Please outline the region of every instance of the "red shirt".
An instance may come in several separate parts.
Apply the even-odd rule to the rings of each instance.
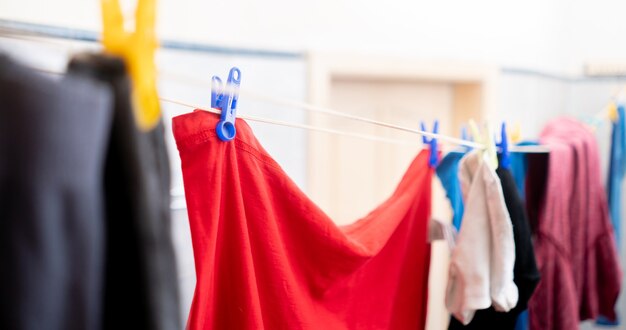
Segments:
[[[621,274],[612,226],[609,220],[608,209],[605,192],[601,181],[598,149],[594,135],[582,124],[569,118],[560,118],[549,123],[541,134],[541,143],[550,146],[550,153],[547,162],[540,156],[529,157],[529,169],[527,183],[527,197],[530,214],[535,214],[535,251],[541,275],[541,279],[529,304],[529,312],[531,329],[578,329],[580,320],[593,319],[602,314],[612,320],[616,318],[614,307],[620,290]]]
[[[431,202],[431,180],[433,172],[428,166],[428,152],[422,152],[416,157],[392,196],[364,218],[349,226],[339,227],[300,190],[261,146],[246,123],[238,119],[236,124],[237,136],[232,142],[222,142],[215,135],[216,115],[200,111],[173,118],[173,130],[180,153],[192,236],[197,277],[196,289],[188,322],[189,329],[423,329],[425,324],[430,247],[427,243],[427,226]]]

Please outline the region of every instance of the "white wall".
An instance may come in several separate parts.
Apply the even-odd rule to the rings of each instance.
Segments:
[[[187,0],[159,0],[158,29],[161,37],[230,45],[297,50],[326,50],[377,53],[427,58],[472,60],[508,66],[524,67],[555,72],[579,72],[583,61],[592,58],[626,58],[626,43],[620,41],[624,31],[619,15],[626,10],[626,2],[617,0],[586,1],[582,0],[566,0],[548,1],[534,0],[513,2],[492,0],[463,1],[457,0],[428,1],[320,0],[313,1],[271,0],[260,1],[250,0],[210,1]],[[0,18],[13,19],[96,30],[100,28],[99,1],[59,0],[55,1],[33,0],[0,0]],[[133,0],[126,0],[128,7],[132,9]]]
[[[618,60],[622,63],[626,63],[626,43],[624,39],[626,28],[624,16],[626,9],[626,2],[619,0],[601,0],[595,1],[577,0],[563,1],[562,9],[567,13],[567,25],[562,34],[563,48],[566,52],[563,59],[568,72],[577,72],[580,68],[580,64],[586,61],[597,60]]]

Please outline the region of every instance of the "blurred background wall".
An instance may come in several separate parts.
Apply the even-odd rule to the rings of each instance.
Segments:
[[[466,1],[387,1],[327,0],[305,1],[270,0],[261,1],[243,0],[214,1],[160,0],[157,23],[159,38],[236,48],[284,51],[295,55],[287,57],[230,53],[160,50],[157,60],[161,71],[209,81],[213,74],[226,75],[231,65],[240,67],[243,73],[242,86],[273,96],[299,101],[311,102],[311,59],[314,54],[359,58],[375,55],[390,61],[398,59],[420,63],[455,63],[467,67],[493,67],[490,120],[520,123],[523,137],[536,138],[547,121],[563,114],[586,118],[600,111],[626,80],[617,73],[602,77],[586,75],[585,66],[610,64],[618,69],[626,66],[626,43],[621,41],[626,31],[621,15],[626,11],[626,2],[615,0],[586,1],[570,0],[509,2],[490,0]],[[0,0],[0,19],[95,31],[101,29],[99,1],[57,0]],[[252,124],[258,138],[299,186],[314,196],[318,193],[311,188],[311,168],[321,166],[312,158],[310,142],[317,139],[302,130],[257,124]],[[174,236],[178,254],[183,302],[182,314],[186,315],[193,292],[195,277],[177,150],[170,139],[173,180]],[[62,71],[68,56],[75,52],[98,47],[94,43],[54,40],[43,42],[0,37],[0,48],[33,65]],[[451,82],[415,81],[421,99],[433,107],[411,115],[417,119],[454,118],[453,103],[449,98],[454,87]],[[160,95],[207,106],[211,95],[208,86],[165,78],[159,81]],[[304,124],[310,119],[304,112],[247,99],[241,97],[239,111]],[[609,127],[606,123],[597,130],[604,170],[608,159]],[[183,107],[163,104],[166,122],[173,116],[191,110]],[[362,214],[368,208],[343,203],[341,207],[349,214]],[[372,159],[382,156],[366,142],[359,142],[361,153],[371,152]],[[382,109],[387,120],[412,125]],[[396,182],[404,166],[400,164],[395,174],[389,174],[388,182]],[[327,101],[332,105],[350,107],[335,96]],[[129,14],[133,12],[134,1],[122,1]],[[626,319],[626,307],[621,297],[621,320]],[[343,95],[350,95],[350,89],[338,81]],[[449,126],[443,125],[444,133],[458,135]],[[317,178],[322,182],[337,174],[330,173]],[[370,199],[379,201],[388,191],[384,191]]]
[[[407,56],[472,60],[543,70],[554,73],[580,74],[584,61],[595,59],[617,59],[626,57],[626,47],[620,41],[623,31],[620,14],[626,10],[626,3],[618,0],[583,1],[573,0],[506,2],[493,0],[463,1],[388,1],[328,0],[306,1],[270,0],[265,1],[241,0],[220,1],[166,0],[159,2],[158,30],[161,37],[218,44],[294,50],[325,50],[395,54]],[[56,1],[26,0],[14,1],[4,0],[0,2],[0,17],[41,23],[96,30],[100,30],[99,1],[60,0]],[[128,10],[132,13],[133,1],[126,1]]]

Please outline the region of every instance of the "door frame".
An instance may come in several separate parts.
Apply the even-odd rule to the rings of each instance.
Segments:
[[[443,61],[425,60],[402,57],[380,56],[356,54],[311,52],[307,54],[308,86],[307,97],[309,103],[328,108],[333,79],[341,78],[355,80],[381,80],[447,83],[453,85],[453,132],[459,132],[462,125],[472,118],[478,120],[486,118],[494,118],[497,101],[497,83],[499,72],[498,67],[475,63],[460,61]],[[310,131],[307,138],[307,159],[316,159],[324,149]],[[309,193],[321,197],[316,183],[317,173],[307,163],[307,189]],[[317,126],[315,116],[309,113],[307,121],[309,125]]]

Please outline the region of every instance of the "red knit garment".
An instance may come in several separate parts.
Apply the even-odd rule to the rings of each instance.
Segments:
[[[202,110],[173,118],[173,130],[180,154],[196,265],[197,282],[187,328],[195,329],[423,329],[425,325],[430,247],[427,241],[427,225],[430,211],[432,170],[428,166],[428,152],[421,152],[412,163],[392,196],[368,215],[349,226],[339,227],[300,190],[261,146],[246,123],[238,118],[236,139],[229,142],[220,141],[214,133],[218,117]]]
[[[540,142],[549,146],[550,152],[547,163],[530,161],[527,182],[527,199],[530,205],[537,202],[539,212],[535,224],[535,251],[541,275],[541,279],[529,304],[530,328],[534,330],[552,329],[559,330],[578,329],[580,320],[594,319],[601,315],[615,321],[616,316],[614,308],[621,286],[621,271],[612,226],[609,220],[607,201],[601,178],[598,146],[593,135],[582,123],[568,118],[561,118],[548,123],[541,135]],[[542,175],[546,180],[543,192]]]

